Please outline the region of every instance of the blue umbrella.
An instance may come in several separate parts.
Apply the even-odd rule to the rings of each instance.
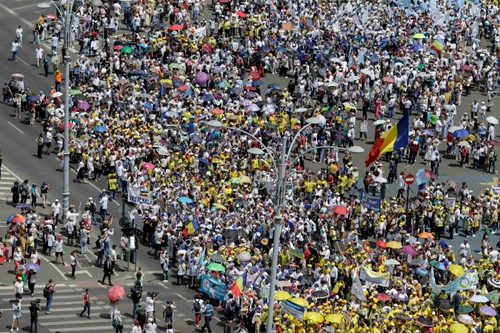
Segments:
[[[197,134],[193,133],[190,138],[190,141],[195,144],[198,144],[202,142],[202,138]]]
[[[25,209],[29,207],[30,207],[30,205],[26,203],[21,203],[23,204],[19,204],[14,207],[17,209]]]
[[[42,268],[40,266],[34,263],[29,263],[25,265],[25,268],[29,270],[33,270],[38,271]]]
[[[231,91],[232,92],[236,94],[241,94],[243,91],[244,90],[238,87],[234,87],[236,88],[232,88]]]
[[[211,101],[215,99],[214,95],[212,94],[204,94],[201,96],[201,100],[206,101]]]
[[[268,85],[268,88],[271,89],[279,89],[280,87],[281,86],[277,83],[272,83]]]
[[[165,116],[168,117],[174,118],[178,117],[178,114],[175,112],[173,111],[169,111],[165,113]]]
[[[424,47],[423,45],[419,44],[413,44],[411,49],[415,52],[423,49]]]
[[[439,262],[438,262],[435,267],[440,270],[441,270],[445,271],[446,269],[445,265],[443,264],[445,263]]]
[[[452,133],[453,137],[458,138],[466,137],[470,135],[470,132],[468,130],[464,129],[461,129],[457,130]]]
[[[34,96],[29,96],[28,99],[30,101],[38,101],[40,100],[40,96],[36,95]]]
[[[286,52],[286,49],[282,47],[278,47],[276,50],[276,52]]]
[[[257,80],[252,82],[252,86],[257,87],[259,87],[263,85],[265,83],[261,80]]]
[[[187,197],[179,197],[177,200],[178,202],[183,203],[193,203],[193,200],[191,198]]]
[[[94,132],[98,132],[98,133],[107,131],[107,127],[105,126],[95,126],[94,128]]]
[[[203,158],[198,158],[198,161],[203,163],[208,164],[209,162],[207,159]]]
[[[172,84],[175,88],[176,87],[183,85],[183,82],[179,80],[173,80]]]
[[[420,267],[415,270],[416,274],[422,277],[426,277],[430,274],[429,273],[428,271]]]
[[[443,248],[448,248],[448,243],[446,241],[442,240],[440,240],[439,245]]]
[[[372,56],[371,54],[370,61],[374,63],[379,62],[379,57],[377,55],[373,54]]]

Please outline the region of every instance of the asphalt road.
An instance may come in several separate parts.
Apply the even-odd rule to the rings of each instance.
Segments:
[[[43,258],[43,268],[38,279],[40,287],[36,290],[40,298],[44,282],[52,277],[59,285],[52,314],[47,316],[41,315],[39,332],[113,331],[108,317],[107,288],[96,281],[102,277],[102,271],[92,266],[95,256],[91,253],[85,258],[81,258],[76,281],[68,279],[69,266],[55,266],[52,258]],[[28,121],[15,119],[12,108],[0,103],[0,145],[4,158],[4,166],[0,183],[0,221],[3,221],[16,210],[5,202],[14,179],[22,180],[28,179],[30,183],[46,181],[50,184],[49,202],[62,198],[62,174],[59,170],[59,162],[54,154],[39,159],[35,157],[36,149],[35,139],[42,130],[41,126],[30,127]],[[0,52],[0,76],[7,82],[13,72],[25,74],[26,85],[33,91],[48,91],[53,82],[53,77],[42,76],[42,70],[35,67],[34,46],[30,43],[32,25],[40,14],[50,12],[36,8],[37,2],[30,0],[5,0],[0,3],[0,28],[3,32],[0,36],[0,43],[3,47]],[[146,273],[146,291],[160,291],[160,301],[172,300],[176,302],[178,310],[175,321],[175,327],[183,332],[190,332],[194,331],[189,301],[194,294],[193,290],[160,281],[158,262],[149,257],[146,250],[140,249],[138,259],[139,265]],[[468,169],[458,168],[454,160],[443,157],[440,180],[454,179],[460,182],[466,181],[475,192],[492,184],[492,175]],[[106,187],[104,182],[92,184],[71,184],[71,203],[77,207],[84,204],[89,196],[96,198],[102,188]],[[13,267],[6,264],[6,269],[0,270],[0,309],[10,309],[8,301],[13,297],[11,287],[13,276],[9,271]],[[81,306],[81,296],[85,288],[90,288],[96,303],[93,307],[92,320],[76,318]],[[14,38],[15,28],[21,25],[25,31],[23,46],[18,55],[19,62],[10,61],[10,45]],[[120,268],[114,279],[114,284],[130,285],[133,281],[132,272]],[[458,118],[467,110],[473,98],[485,101],[486,97],[475,92],[472,96],[462,98],[462,105],[458,109]],[[285,87],[288,79],[266,74],[265,84],[276,82]],[[366,154],[354,155],[354,162],[363,173]],[[132,310],[131,300],[124,300],[119,308],[126,317]],[[4,311],[4,318],[0,324],[3,329],[10,324],[11,312]],[[408,167],[408,171],[415,174],[418,169],[426,166],[419,159],[416,164]],[[108,210],[118,217],[119,202],[112,202]],[[216,319],[214,332],[222,332],[222,319]],[[480,234],[472,241],[473,249],[479,248]],[[371,146],[365,142],[355,142],[368,152]],[[321,163],[308,165],[315,170],[325,166]],[[25,331],[28,321],[26,311],[25,316],[21,321]],[[396,185],[391,185],[388,194],[396,193]],[[498,108],[494,106],[492,114],[498,118]],[[456,245],[462,241],[457,236],[451,244]],[[118,234],[113,237],[114,243],[118,243]],[[64,251],[69,255],[72,249],[67,247]],[[128,318],[126,322],[129,328],[132,319]],[[48,213],[48,209],[44,210],[40,209],[41,213]],[[48,52],[49,48],[45,43],[44,49]],[[493,236],[492,242],[496,243],[497,239]],[[119,262],[119,266],[124,266],[124,262]],[[373,131],[367,137],[373,137]]]

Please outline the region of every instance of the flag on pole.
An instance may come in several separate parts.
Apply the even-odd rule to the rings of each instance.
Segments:
[[[235,297],[239,296],[243,291],[245,285],[246,285],[247,274],[246,270],[242,275],[237,278],[237,279],[230,288],[230,289]]]
[[[409,142],[409,112],[407,112],[400,120],[397,124],[387,131],[382,134],[381,137],[376,140],[369,154],[365,160],[365,163],[367,167],[377,159],[379,155],[401,149],[407,146]]]
[[[438,36],[436,36],[436,37],[432,44],[431,45],[431,49],[435,50],[439,55],[444,49],[445,42]]]
[[[199,229],[199,225],[196,219],[195,219],[186,226],[186,227],[182,232],[184,236],[191,235],[189,234],[193,234]]]

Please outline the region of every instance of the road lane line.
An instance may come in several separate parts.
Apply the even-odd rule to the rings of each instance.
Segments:
[[[25,24],[30,28],[34,28],[34,24],[28,20],[22,17],[17,13],[4,4],[0,2],[0,8],[4,9],[4,10],[12,15],[17,18]]]
[[[9,126],[10,125],[15,129],[22,134],[26,134],[24,132],[12,123],[13,122],[8,121]]]
[[[62,271],[54,264],[48,259],[43,256],[40,256],[41,260],[42,259],[51,265],[64,279],[64,280],[68,280],[68,279]]]
[[[180,298],[186,301],[187,301],[187,298],[186,298],[182,295],[178,293],[175,293],[175,295],[176,295]]]
[[[31,65],[22,59],[18,57],[17,58],[17,59],[29,67],[31,67]]]
[[[37,6],[38,4],[39,3],[34,3],[36,4],[33,4],[22,6],[16,8],[12,8],[13,11],[15,11],[28,8]],[[45,11],[44,9],[43,11]]]
[[[168,290],[170,288],[164,284],[160,282],[156,283],[163,288]]]

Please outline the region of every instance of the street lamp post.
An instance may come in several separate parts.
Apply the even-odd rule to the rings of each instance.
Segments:
[[[65,90],[64,107],[64,137],[63,160],[63,189],[62,193],[63,199],[63,218],[64,220],[69,209],[70,192],[69,183],[69,110],[69,101],[70,87],[69,83],[70,79],[69,76],[70,68],[69,70],[70,60],[69,52],[71,21],[70,12],[71,6],[69,2],[66,5],[66,11],[64,23],[65,23],[64,32],[64,47],[66,51],[64,57],[65,64],[64,65],[64,79],[65,81],[64,86]]]
[[[274,203],[276,210],[276,215],[274,219],[273,248],[273,252],[271,266],[271,273],[269,294],[268,301],[268,315],[266,329],[266,333],[272,333],[274,309],[274,296],[276,283],[277,265],[281,232],[281,224],[283,219],[281,213],[286,187],[285,185],[286,179],[291,173],[286,174],[287,162],[291,160],[292,149],[301,132],[310,126],[319,124],[320,122],[318,118],[313,117],[306,120],[308,124],[300,129],[293,138],[287,152],[287,137],[282,138],[282,143],[280,159],[277,170],[275,169],[277,173],[277,183],[276,183]],[[217,120],[213,120],[206,123],[211,127],[220,127],[239,132],[251,137],[261,145],[263,149],[257,148],[252,148],[247,151],[255,155],[261,155],[267,153],[273,156],[274,163],[272,167],[275,167],[276,161],[276,154],[271,148],[264,145],[262,141],[257,138],[253,135],[241,129],[225,126]],[[288,166],[291,168],[298,162],[301,157],[313,150],[322,148],[327,149],[336,149],[353,153],[360,153],[364,152],[364,148],[357,146],[353,146],[349,148],[345,148],[329,146],[322,146],[306,150],[298,155]]]

